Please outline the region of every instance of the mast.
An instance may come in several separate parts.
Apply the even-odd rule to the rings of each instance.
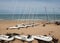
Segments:
[[[35,13],[34,12],[35,8],[33,8],[33,24],[35,19],[34,15]]]
[[[21,21],[23,21],[23,9],[21,7],[21,12],[22,18],[21,16]]]
[[[54,23],[55,21],[55,11],[53,7],[53,9],[54,19]]]
[[[22,23],[24,20],[24,8],[22,8]]]
[[[14,19],[15,10],[16,10],[17,1],[16,0],[13,11],[12,20]]]
[[[45,7],[46,19],[48,22],[48,17],[46,7]]]
[[[25,12],[26,8],[24,6],[24,12],[25,20],[24,20],[26,23],[26,10]]]
[[[31,22],[30,19],[31,20],[30,16],[31,18],[30,13],[30,8],[28,8],[29,19],[29,24]]]
[[[31,13],[32,17],[31,15],[32,20],[32,24],[34,19],[33,8],[31,8],[31,9]]]
[[[28,23],[30,23],[30,8],[28,8]]]

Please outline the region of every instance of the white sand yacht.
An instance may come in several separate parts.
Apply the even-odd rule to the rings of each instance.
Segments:
[[[9,36],[4,35],[0,35],[0,39],[3,38],[8,38]]]
[[[27,26],[23,24],[24,25],[19,24],[17,25],[16,26],[16,27],[23,28],[27,28]]]
[[[14,37],[10,37],[5,35],[0,35],[0,40],[10,41],[14,39]]]
[[[24,28],[31,27],[35,26],[37,24],[32,23],[26,24],[22,23],[24,24],[17,24],[16,27]]]
[[[8,26],[7,30],[10,29],[19,29],[19,27],[13,26],[9,27]]]
[[[18,35],[20,36],[15,36],[15,38],[26,41],[33,41],[34,39],[34,37],[30,36],[32,37],[30,37],[23,35]]]
[[[46,36],[38,35],[33,37],[36,39],[42,40],[45,41],[49,41],[47,42],[52,41],[52,37],[50,36]]]

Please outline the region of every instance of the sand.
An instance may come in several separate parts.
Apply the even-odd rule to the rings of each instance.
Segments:
[[[37,26],[25,28],[22,28],[18,30],[19,29],[15,29],[9,30],[11,29],[7,30],[6,29],[11,26],[15,26],[16,24],[27,23],[31,23],[32,21],[22,21],[18,20],[20,21],[12,20],[0,20],[0,34],[13,33],[23,34],[26,35],[30,34],[31,35],[49,35],[50,32],[52,36],[53,34],[54,36],[54,37],[59,39],[59,43],[60,43],[60,25],[56,25],[52,23],[50,24],[46,24],[46,26],[44,28],[43,25],[44,23],[45,25],[46,21],[45,22],[39,21],[33,21],[35,24],[39,24]],[[13,43],[23,43],[21,41],[16,39]],[[34,39],[33,43],[37,43],[36,39],[35,41]],[[26,41],[25,43],[27,43]]]

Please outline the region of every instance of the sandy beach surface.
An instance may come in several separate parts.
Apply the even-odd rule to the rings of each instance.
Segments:
[[[12,20],[0,20],[0,34],[13,33],[23,34],[26,35],[30,34],[31,35],[49,35],[50,32],[52,36],[53,34],[55,38],[56,37],[58,40],[59,38],[59,42],[57,43],[60,43],[60,29],[60,25],[56,25],[51,23],[52,24],[46,24],[45,28],[44,26],[43,28],[43,24],[47,23],[46,22],[38,21],[33,21],[35,24],[39,24],[37,26],[25,28],[22,28],[18,30],[19,29],[13,29],[9,30],[11,29],[7,30],[6,29],[11,26],[15,26],[16,24],[27,23],[25,24],[32,23],[32,21],[21,21],[19,20],[20,21]],[[21,41],[16,39],[13,43],[24,43]],[[31,43],[37,43],[37,40],[35,40]],[[23,42],[26,43],[28,42]]]

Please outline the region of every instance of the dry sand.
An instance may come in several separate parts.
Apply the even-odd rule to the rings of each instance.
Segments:
[[[14,26],[17,24],[26,23],[30,23],[32,21],[22,21],[10,20],[0,20],[0,34],[13,33],[17,33],[27,35],[27,34],[36,35],[49,35],[50,32],[52,35],[55,35],[53,36],[59,39],[59,43],[60,43],[60,26],[59,25],[51,24],[46,24],[46,26],[44,28],[42,25],[47,22],[38,21],[34,21],[34,23],[39,24],[38,26],[25,28],[21,28],[20,30],[16,29],[9,30],[11,29],[7,30],[6,29],[7,27]],[[15,40],[14,43],[23,43],[19,40]],[[33,43],[37,43],[36,39],[35,41],[34,39]],[[26,41],[25,43],[27,43]]]

